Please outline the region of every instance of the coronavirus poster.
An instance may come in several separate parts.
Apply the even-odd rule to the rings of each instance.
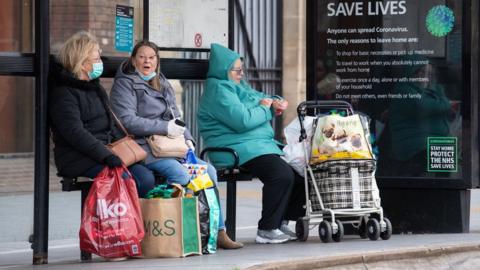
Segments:
[[[461,177],[461,170],[457,170],[457,165],[452,169],[445,165],[440,171],[432,168],[433,161],[429,147],[428,137],[454,139],[461,150],[462,123],[461,104],[464,86],[462,68],[462,19],[463,1],[443,0],[431,0],[419,1],[413,0],[367,1],[318,1],[316,8],[315,47],[314,98],[344,100],[350,102],[356,110],[367,114],[371,120],[370,126],[374,153],[378,161],[378,176],[438,177]]]

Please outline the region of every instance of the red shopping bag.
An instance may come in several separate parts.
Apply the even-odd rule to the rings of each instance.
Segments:
[[[144,234],[144,230],[141,212],[135,182],[131,175],[125,167],[111,168],[105,167],[95,179],[84,204],[79,235],[80,239],[80,249],[84,251],[96,254],[103,257],[110,258],[141,255],[141,247],[140,242],[143,238]]]

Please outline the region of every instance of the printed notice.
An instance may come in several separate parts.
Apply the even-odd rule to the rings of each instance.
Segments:
[[[428,137],[428,147],[427,145],[428,152],[427,156],[428,160],[427,172],[457,172],[457,137]]]
[[[115,49],[118,51],[127,52],[131,52],[133,48],[133,36],[134,32],[133,28],[134,22],[134,8],[127,6],[117,5],[116,8],[115,41]]]

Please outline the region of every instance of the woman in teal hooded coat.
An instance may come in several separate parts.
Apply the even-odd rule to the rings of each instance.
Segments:
[[[281,144],[274,140],[274,132],[270,122],[273,117],[280,114],[289,105],[282,97],[266,95],[250,87],[243,79],[243,69],[240,55],[218,44],[211,44],[209,67],[204,93],[201,98],[197,116],[200,132],[207,147],[228,147],[236,151],[239,156],[239,165],[248,170],[261,180],[264,185],[262,203],[262,216],[258,224],[256,243],[282,243],[296,238],[295,234],[287,226],[287,220],[295,220],[299,217],[304,215],[303,205],[305,200],[303,181],[285,161],[279,157],[284,154],[281,148]],[[227,153],[211,153],[209,157],[211,162],[217,167],[224,167],[234,163],[231,155]]]

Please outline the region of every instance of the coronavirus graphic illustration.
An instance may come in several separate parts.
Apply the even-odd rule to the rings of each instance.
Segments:
[[[448,34],[453,28],[454,24],[454,20],[455,20],[453,11],[445,5],[439,5],[430,9],[427,15],[426,20],[426,27],[429,32],[434,36],[438,37],[442,37]]]

